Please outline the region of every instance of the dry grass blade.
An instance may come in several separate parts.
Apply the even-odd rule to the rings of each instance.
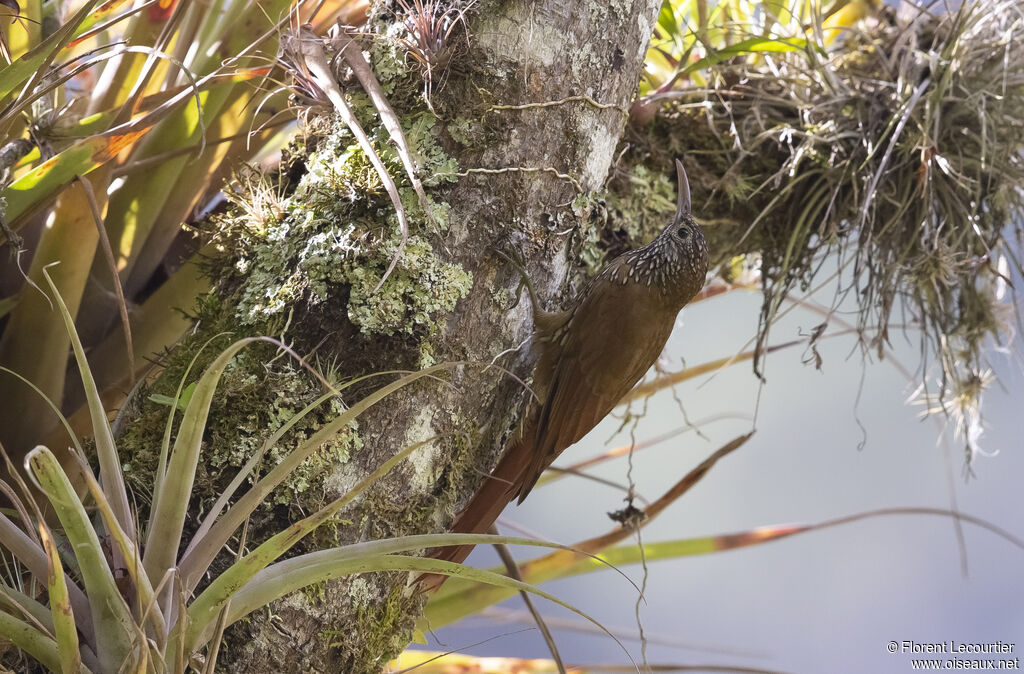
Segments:
[[[730,356],[687,368],[679,372],[661,375],[650,381],[645,382],[635,387],[620,400],[618,404],[622,405],[647,398],[662,390],[672,387],[684,381],[706,374],[710,374],[734,364],[751,360],[756,357],[757,350],[738,353]],[[762,348],[762,355],[806,343],[804,338]]]
[[[724,445],[688,473],[648,507],[643,510],[640,526],[645,526],[699,482],[713,467],[720,460],[741,447],[752,437],[753,431],[734,439]],[[623,540],[633,534],[627,527],[619,527],[614,530],[601,536],[585,541],[573,547],[589,552],[597,552]]]
[[[591,457],[567,466],[549,466],[550,475],[546,474],[538,482],[538,486],[551,482],[562,474],[570,474],[585,475],[582,471],[588,468],[605,462],[650,448],[689,432],[695,431],[700,432],[705,425],[724,420],[738,420],[752,422],[752,417],[745,414],[720,414],[696,420],[689,424],[672,429],[648,439],[614,447]]]
[[[612,547],[636,534],[635,529],[628,526],[617,526],[606,533],[583,541],[572,546],[520,564],[518,568],[524,577],[535,583],[566,575],[578,563],[590,557],[603,561],[608,554],[622,548]],[[458,578],[447,584],[432,599],[425,614],[432,625],[441,626],[449,624],[484,607],[498,602],[512,594],[505,591],[465,585]],[[633,511],[632,522],[639,522],[636,526],[644,527],[702,479],[718,461],[742,446],[752,435],[752,433],[734,439],[722,447],[682,478],[657,500],[641,512]],[[645,547],[661,545],[647,543]]]
[[[429,215],[430,206],[421,181],[417,178],[416,168],[411,155],[408,143],[402,130],[398,117],[388,101],[380,84],[358,46],[349,34],[346,26],[339,26],[334,39],[337,45],[337,51],[349,66],[375,106],[385,127],[392,139],[415,192],[425,213]]]
[[[737,437],[724,445],[684,476],[660,497],[647,507],[634,520],[639,522],[639,527],[644,527],[699,482],[714,466],[718,461],[738,449],[752,437],[752,433]],[[608,532],[575,544],[568,550],[556,551],[547,556],[568,555],[596,555],[633,535],[633,528],[626,526],[618,526]]]
[[[376,293],[390,275],[400,259],[409,238],[409,227],[405,211],[396,185],[349,106],[330,68],[320,40],[307,26],[303,26],[292,39],[290,48],[294,55],[306,69],[315,85],[324,92],[354,136],[360,148],[371,163],[381,180],[393,204],[401,229],[401,241],[389,265],[374,290]]]

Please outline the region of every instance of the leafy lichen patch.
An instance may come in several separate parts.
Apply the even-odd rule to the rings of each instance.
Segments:
[[[473,278],[458,265],[441,263],[425,240],[417,235],[409,239],[394,273],[376,290],[398,243],[382,248],[383,253],[361,266],[349,266],[345,272],[345,279],[351,287],[348,308],[349,319],[366,334],[393,335],[397,333],[412,334],[417,328],[430,329],[435,313],[452,310],[457,301],[468,294]]]
[[[377,288],[399,245],[398,226],[377,176],[345,128],[335,127],[306,159],[306,171],[293,193],[280,201],[275,211],[280,217],[261,218],[257,225],[237,229],[235,268],[240,278],[236,316],[244,325],[257,326],[283,314],[300,302],[313,306],[347,297],[349,318],[365,334],[385,335],[427,333],[436,314],[450,310],[470,289],[473,277],[458,264],[440,261],[426,236],[447,228],[448,207],[442,203],[431,203],[426,213],[408,184],[403,184],[402,197],[412,224],[424,233],[411,236],[391,276]],[[459,168],[437,143],[434,116],[423,112],[408,119],[404,130],[424,185],[429,188],[451,180]],[[401,176],[401,163],[382,125],[372,127],[371,138],[387,166]]]

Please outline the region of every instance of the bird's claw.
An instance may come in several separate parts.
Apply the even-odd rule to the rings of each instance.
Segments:
[[[492,246],[495,254],[513,267],[520,275],[520,281],[515,291],[515,302],[508,308],[511,310],[517,307],[521,300],[521,292],[524,287],[527,289],[531,302],[532,309],[535,316],[543,311],[539,304],[537,297],[525,265],[525,261],[519,251],[515,248],[507,240],[505,241],[507,250],[503,250],[497,245]]]

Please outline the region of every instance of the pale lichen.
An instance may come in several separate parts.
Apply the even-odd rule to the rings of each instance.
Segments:
[[[435,411],[432,407],[423,407],[419,412],[415,420],[408,426],[402,446],[422,445],[418,450],[409,455],[408,462],[413,467],[414,482],[421,483],[409,485],[415,491],[427,491],[436,482],[441,452],[438,443],[429,439],[434,435],[431,424]]]
[[[384,204],[380,180],[345,128],[339,125],[326,134],[305,161],[306,171],[293,193],[278,203],[279,218],[261,218],[256,225],[240,229],[235,269],[244,276],[239,288],[236,315],[243,325],[257,326],[284,314],[301,301],[313,306],[342,298],[340,291],[348,287],[348,317],[365,334],[428,333],[437,313],[449,311],[470,291],[473,277],[459,265],[440,261],[424,235],[447,229],[448,206],[432,202],[425,210],[408,184],[402,183],[401,194],[410,222],[425,234],[410,236],[395,268],[384,284],[377,288],[400,244],[397,220]],[[424,186],[429,188],[450,180],[458,173],[457,163],[440,148],[435,133],[436,116],[424,112],[403,120],[403,129]],[[380,124],[370,127],[370,137],[386,165],[398,176],[403,176],[400,161],[385,129]],[[367,100],[357,100],[356,109],[366,113]],[[386,234],[381,237],[378,223],[384,222]],[[420,360],[430,361],[429,348]]]
[[[397,245],[393,244],[382,248],[383,255],[378,255],[361,266],[346,266],[345,280],[351,287],[348,306],[348,318],[366,334],[393,335],[397,333],[413,333],[416,328],[430,329],[435,313],[451,310],[457,301],[467,295],[472,285],[472,276],[458,265],[441,263],[425,240],[418,236],[412,236],[409,240],[394,272],[379,289],[375,290]]]
[[[483,126],[480,119],[459,116],[447,124],[447,130],[452,139],[464,146],[471,146],[480,136],[483,132]]]

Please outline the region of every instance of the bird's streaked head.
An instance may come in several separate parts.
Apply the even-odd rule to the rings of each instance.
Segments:
[[[677,208],[674,216],[662,236],[671,240],[669,265],[676,267],[676,275],[682,277],[687,293],[691,296],[702,288],[708,265],[708,250],[702,229],[692,217],[691,206],[691,195],[686,172],[680,160],[676,158],[677,186]]]

